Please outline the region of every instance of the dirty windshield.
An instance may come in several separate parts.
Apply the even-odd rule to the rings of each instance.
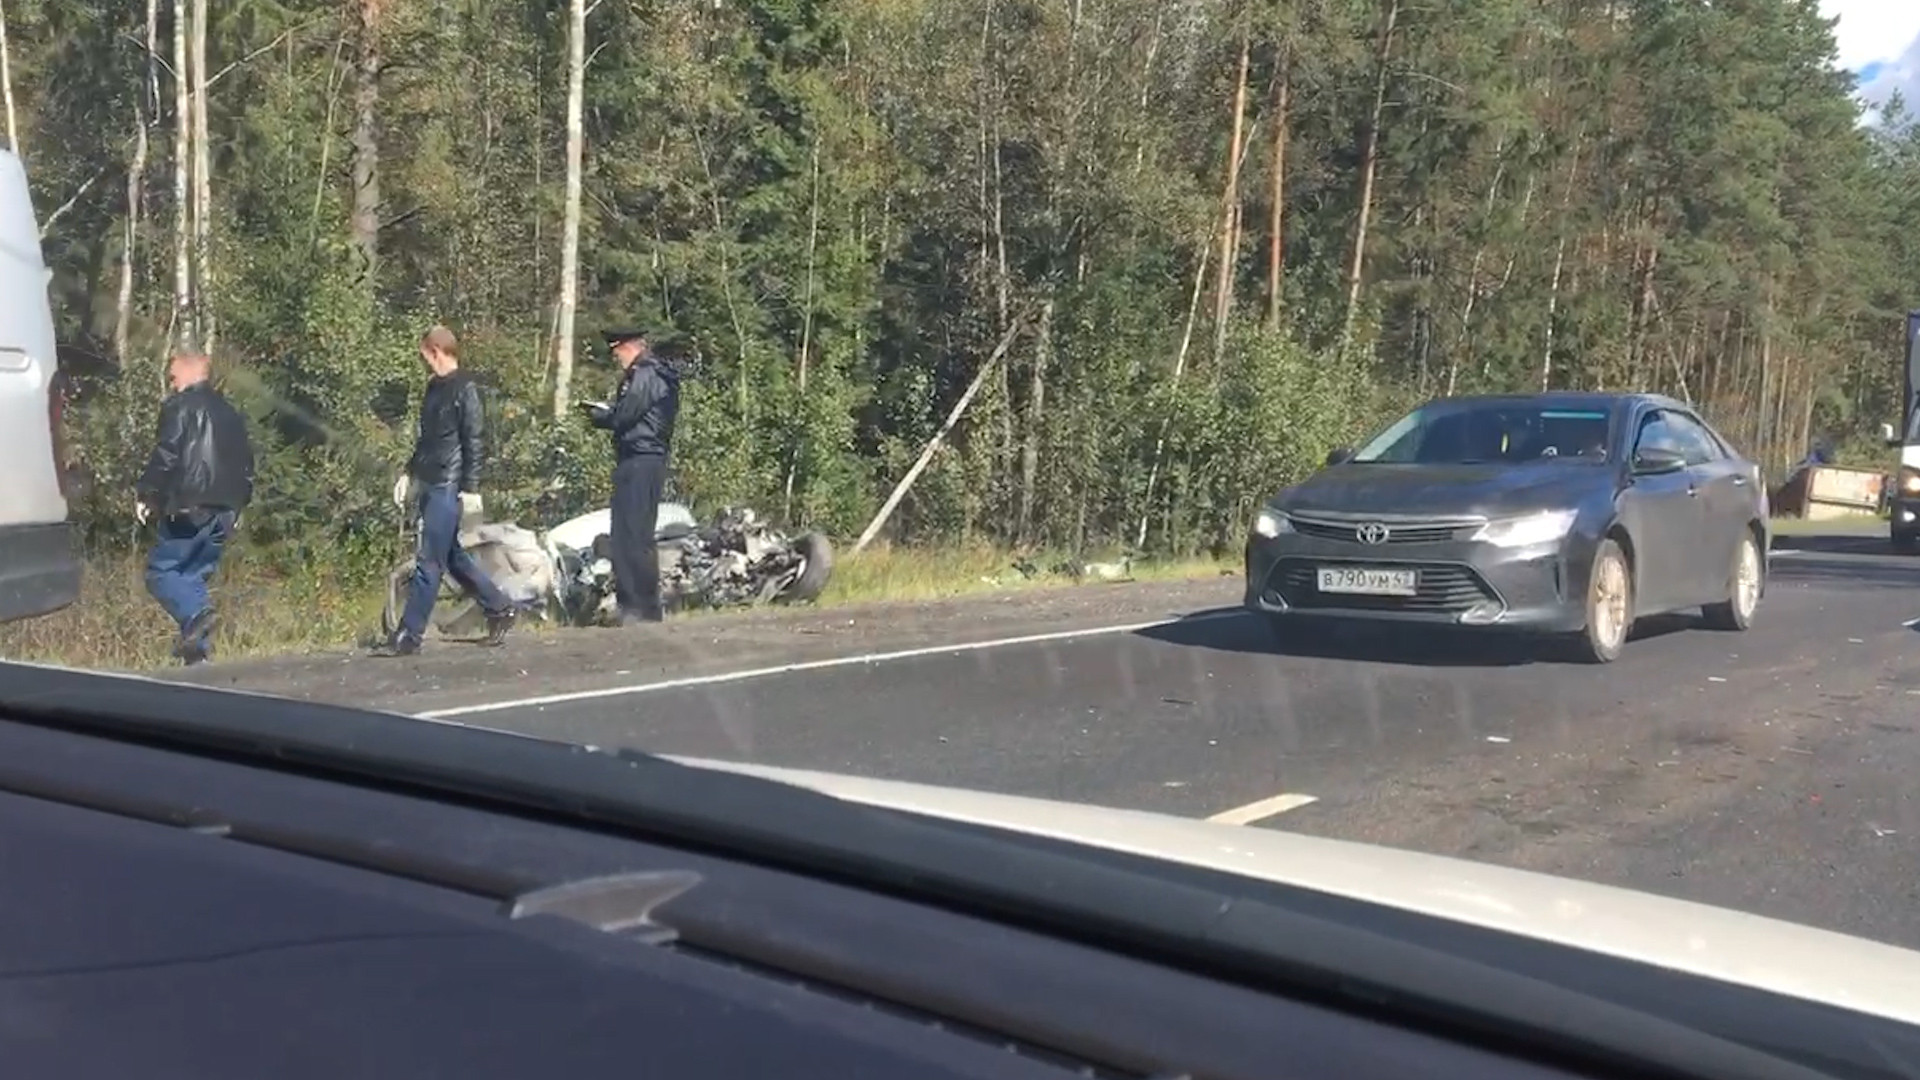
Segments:
[[[1374,901],[1627,951],[1628,929],[1670,925],[1595,884],[1920,950],[1920,448],[1888,444],[1910,426],[1904,314],[1920,308],[1920,4],[1854,1],[1245,5],[1220,0],[412,3],[41,0],[0,9],[0,460],[0,658],[317,702],[784,775],[903,782],[883,797],[1043,832],[1054,819],[1007,796],[1160,815],[1192,833],[1121,832],[1144,856],[1341,892],[1302,841],[1335,841],[1347,868],[1413,852],[1457,861],[1476,899],[1421,891],[1384,869]],[[1572,890],[1540,904],[1538,879],[1474,872],[1536,871]],[[1076,817],[1075,843],[1121,843]]]

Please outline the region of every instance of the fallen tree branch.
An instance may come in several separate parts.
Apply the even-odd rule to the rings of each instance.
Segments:
[[[997,345],[925,447],[913,465],[896,485],[885,502],[849,552],[849,557],[856,556],[870,544],[929,463],[949,433],[985,383],[988,376],[1003,359],[1027,321],[1028,316],[1024,313],[1013,319]]]
[[[44,240],[55,223],[68,212],[72,210],[91,188],[119,162],[111,162],[103,166],[84,182],[79,187],[67,200],[50,212],[40,225],[39,236]]]

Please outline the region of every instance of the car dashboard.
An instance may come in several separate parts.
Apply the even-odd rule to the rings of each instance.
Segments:
[[[315,772],[0,719],[0,845],[9,886],[0,893],[0,1059],[19,1077],[713,1077],[910,1077],[1525,1078],[1627,1075],[1437,1028],[1423,1030],[1132,954],[1123,942],[1075,941],[891,893],[567,819]]]

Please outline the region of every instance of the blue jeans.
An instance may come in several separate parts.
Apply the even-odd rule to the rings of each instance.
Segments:
[[[146,572],[146,584],[150,593],[174,620],[183,634],[191,622],[211,606],[208,583],[219,563],[232,532],[235,516],[232,511],[218,511],[199,524],[186,514],[162,517],[157,524],[158,541],[150,551]]]
[[[453,484],[426,487],[418,496],[419,540],[415,563],[399,633],[415,640],[422,638],[439,593],[443,576],[450,574],[463,589],[474,596],[489,617],[508,613],[511,609],[511,600],[479,568],[469,553],[460,546],[458,535],[461,513],[458,488]]]

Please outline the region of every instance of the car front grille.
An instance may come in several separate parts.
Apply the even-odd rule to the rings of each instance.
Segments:
[[[1313,610],[1369,610],[1444,614],[1463,612],[1486,602],[1500,602],[1500,597],[1475,570],[1465,565],[1448,563],[1407,563],[1369,562],[1365,565],[1385,569],[1413,569],[1417,575],[1415,596],[1376,596],[1321,593],[1318,588],[1317,566],[1336,563],[1288,557],[1278,561],[1268,577],[1268,591],[1290,607]]]
[[[1448,542],[1467,539],[1480,527],[1480,522],[1442,521],[1421,522],[1378,522],[1386,527],[1386,537],[1381,543],[1392,545]],[[1362,526],[1377,523],[1366,521],[1338,521],[1307,517],[1289,516],[1295,531],[1303,536],[1358,544],[1367,543],[1359,538]]]

